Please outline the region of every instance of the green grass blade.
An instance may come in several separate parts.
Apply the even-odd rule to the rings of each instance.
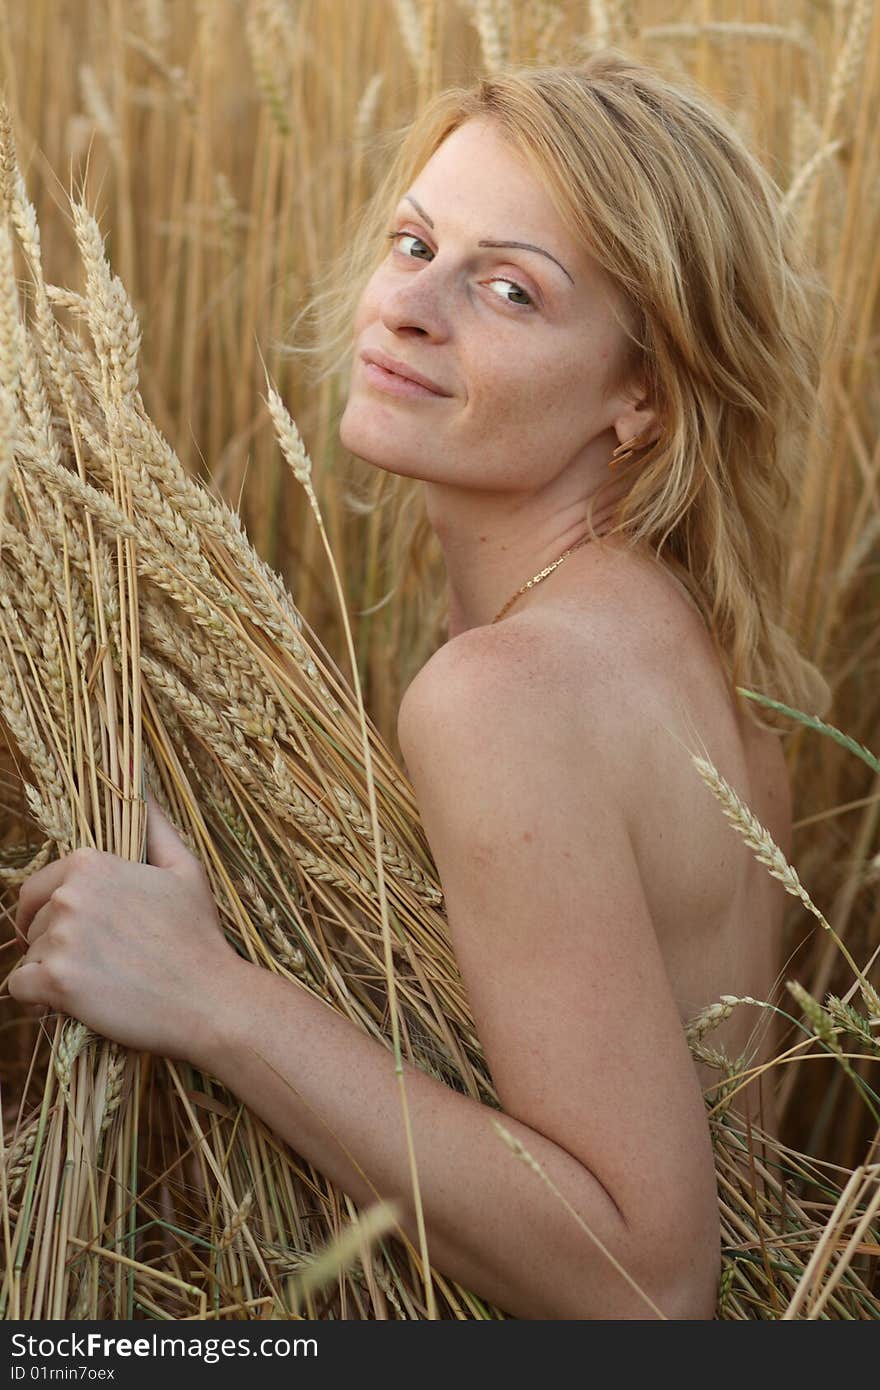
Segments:
[[[835,727],[826,723],[816,716],[806,714],[761,694],[738,686],[737,691],[745,697],[785,714],[810,728],[827,736],[857,756],[876,772],[880,772],[880,760],[865,747],[854,740]]]

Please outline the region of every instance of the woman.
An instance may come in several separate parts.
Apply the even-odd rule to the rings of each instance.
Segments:
[[[816,329],[806,281],[786,244],[774,187],[723,120],[698,96],[611,52],[573,68],[518,69],[439,96],[415,122],[368,211],[336,307],[353,359],[340,440],[353,453],[390,474],[422,481],[426,517],[443,549],[448,579],[449,638],[412,681],[400,709],[398,735],[445,892],[453,943],[509,1129],[543,1167],[593,1235],[592,1240],[542,1181],[501,1147],[489,1109],[410,1066],[406,1079],[431,1257],[437,1268],[516,1316],[543,1318],[712,1318],[719,1274],[719,1211],[701,1084],[681,1023],[722,992],[768,997],[778,974],[783,891],[732,833],[687,753],[703,748],[787,853],[792,813],[779,735],[752,716],[733,688],[741,678],[781,699],[823,705],[821,682],[778,626],[786,555],[783,507],[796,482],[792,459],[814,392]],[[9,988],[16,998],[63,1009],[126,1045],[188,1060],[217,1077],[356,1201],[397,1197],[410,1238],[417,1236],[395,1078],[388,1051],[307,993],[239,958],[222,938],[204,874],[151,798],[147,866],[83,850],[36,873],[22,889],[17,922],[29,945]],[[739,1009],[717,1034],[735,1056],[749,1044],[754,1017]],[[351,333],[351,285],[360,291]]]

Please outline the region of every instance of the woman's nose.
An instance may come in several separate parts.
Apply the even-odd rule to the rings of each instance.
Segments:
[[[447,317],[448,291],[430,263],[417,273],[408,275],[387,286],[381,302],[380,316],[384,325],[390,332],[398,334],[411,330],[439,340],[445,338],[448,332]]]

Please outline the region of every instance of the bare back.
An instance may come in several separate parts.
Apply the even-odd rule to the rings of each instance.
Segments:
[[[620,789],[645,895],[683,1024],[724,993],[777,1002],[785,892],[732,827],[693,764],[689,749],[709,759],[788,856],[790,851],[791,811],[789,783],[779,735],[759,729],[736,711],[706,627],[692,599],[668,570],[645,558],[616,552],[610,558],[596,552],[552,594],[515,619],[520,633],[527,630],[547,655],[546,669],[555,672],[560,726],[570,730],[563,773],[574,785],[589,742],[579,734],[579,720],[596,720],[597,710],[584,708],[577,691],[587,685],[578,677],[595,658],[597,628],[608,635],[605,650],[616,652],[617,679],[609,684],[609,698],[616,699],[624,676],[630,712],[620,750]],[[710,1046],[724,1049],[733,1061],[745,1052],[751,1066],[773,1055],[777,1034],[773,1012],[741,1004],[705,1041]],[[752,1084],[741,1100],[753,1119],[771,1134],[777,1132],[772,1084]],[[702,1063],[695,1064],[703,1089],[718,1083],[721,1073]],[[541,694],[543,718],[553,717],[546,700],[555,683],[552,675]],[[591,639],[582,640],[588,612]]]
[[[644,888],[683,1022],[725,993],[779,1002],[785,891],[735,830],[696,769],[686,747],[710,761],[788,857],[791,845],[791,794],[780,736],[757,727],[735,708],[706,627],[691,598],[666,570],[648,581],[643,597],[647,612],[654,613],[655,639],[645,652],[656,677],[642,752],[645,772],[629,822]],[[706,1037],[707,1046],[724,1049],[733,1061],[745,1053],[747,1066],[760,1065],[773,1055],[779,1034],[775,1014],[749,1005],[738,1005],[729,1018]],[[775,1071],[762,1084],[751,1085],[740,1100],[764,1129],[776,1133]],[[702,1087],[716,1085],[720,1072],[702,1063],[696,1065]]]

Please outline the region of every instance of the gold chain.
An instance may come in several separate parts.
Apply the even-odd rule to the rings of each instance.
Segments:
[[[492,620],[493,625],[503,617],[518,597],[532,587],[543,580],[571,554],[589,541],[591,537],[587,536],[564,552],[558,559],[528,580],[507,602]]]

